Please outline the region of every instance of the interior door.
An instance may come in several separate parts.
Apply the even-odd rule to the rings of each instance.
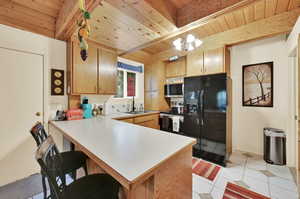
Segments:
[[[36,148],[35,143],[29,132],[30,128],[38,121],[43,121],[43,56],[39,55],[22,52],[0,48],[0,66],[1,70],[0,75],[0,91],[1,95],[0,102],[0,108],[1,112],[0,117],[0,144],[1,148],[0,159],[0,186],[23,178],[38,172],[38,165],[35,160],[34,155]]]

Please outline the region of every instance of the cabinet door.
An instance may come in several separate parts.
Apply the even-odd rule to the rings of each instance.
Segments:
[[[113,95],[116,94],[117,74],[117,56],[116,52],[104,49],[99,49],[99,55],[100,53],[99,60],[99,76],[98,74],[99,82],[99,94],[109,94]]]
[[[73,64],[72,77],[73,85],[72,89],[74,94],[97,94],[97,67],[98,56],[97,47],[93,45],[89,45],[88,53],[88,57],[86,61],[82,61],[80,54],[80,48],[78,42],[74,42],[72,43],[73,51],[72,55],[73,59]]]
[[[194,52],[187,55],[187,72],[186,76],[190,77],[191,76],[196,76],[203,75],[204,73],[204,66],[203,51],[199,52]]]
[[[224,48],[220,48],[216,49],[207,51],[204,52],[204,73],[207,74],[212,74],[225,72],[224,65]]]
[[[136,124],[138,125],[150,128],[156,129],[160,129],[159,122],[158,124],[155,120],[152,120],[148,121]]]
[[[144,66],[144,82],[145,92],[150,91],[152,91],[152,70],[151,70],[153,65],[152,64],[148,64]]]
[[[152,110],[152,91],[145,91],[144,102],[144,109],[147,110]]]
[[[174,77],[178,77],[185,76],[186,74],[186,58],[184,57],[181,58],[175,61],[171,62],[167,62],[166,65],[166,77],[169,78]]]
[[[155,63],[154,63],[151,68],[151,88],[152,90],[150,91],[162,91],[164,90],[165,78],[165,70],[166,70],[165,66],[165,62],[160,61]]]

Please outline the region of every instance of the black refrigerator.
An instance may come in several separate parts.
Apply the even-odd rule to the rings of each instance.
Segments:
[[[227,77],[225,73],[223,74],[210,75],[194,77],[189,77],[184,79],[184,113],[183,134],[197,139],[197,143],[193,148],[193,156],[201,158],[218,164],[226,167],[226,125],[227,103]]]

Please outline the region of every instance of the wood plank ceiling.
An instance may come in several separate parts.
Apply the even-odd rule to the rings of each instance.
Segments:
[[[159,41],[154,44],[144,48],[143,50],[148,53],[152,54],[156,54],[163,51],[173,48],[172,43],[175,39],[180,37],[183,38],[188,34],[192,34],[201,39],[215,34],[233,29],[257,21],[295,9],[300,6],[300,0],[260,0],[252,3],[251,4],[241,8],[229,13],[224,14],[209,21],[207,24],[183,33],[169,39]]]
[[[55,25],[56,19],[61,8],[65,0],[0,0],[0,23],[3,24],[21,29],[26,30],[33,32],[51,37],[54,37],[55,31]]]
[[[179,37],[184,37],[187,33],[192,33],[201,39],[220,32],[226,31],[294,9],[300,7],[300,0],[209,0],[210,3],[206,5],[207,0],[101,0],[85,0],[89,10],[93,10],[91,24],[92,31],[91,40],[118,50],[122,54],[143,49],[145,53],[156,54],[172,48],[172,41]],[[76,21],[81,17],[78,7],[77,0],[0,0],[0,23],[55,38],[66,40],[77,30]],[[179,28],[177,24],[185,24],[193,21],[194,22]],[[203,10],[197,14],[197,9]]]
[[[130,51],[145,44],[150,43],[154,40],[167,36],[179,30],[187,28],[188,25],[181,28],[177,28],[177,24],[184,24],[196,20],[200,17],[207,17],[208,14],[214,14],[214,12],[219,11],[218,15],[226,8],[226,13],[237,7],[244,5],[246,5],[256,0],[231,0],[221,4],[222,6],[209,5],[205,7],[208,11],[203,11],[201,16],[191,17],[188,11],[194,4],[199,4],[198,7],[205,4],[205,1],[191,0],[138,0],[106,0],[101,3],[103,4],[95,9],[92,14],[93,17],[91,21],[92,29],[91,40],[117,49],[121,52],[125,52]],[[224,2],[225,0],[212,0],[215,2]],[[184,9],[182,13],[180,9]],[[178,15],[179,10],[181,14]]]

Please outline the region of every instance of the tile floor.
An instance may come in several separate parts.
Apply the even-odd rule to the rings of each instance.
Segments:
[[[197,176],[193,174],[193,199],[222,199],[223,195],[227,182],[231,182],[244,187],[253,191],[264,195],[269,197],[273,199],[298,199],[299,197],[296,184],[295,183],[293,177],[289,168],[285,166],[278,166],[267,164],[263,161],[262,157],[252,154],[240,152],[234,152],[231,156],[228,164],[226,168],[222,168],[216,177],[213,182],[206,179],[202,177]]]
[[[266,164],[262,159],[262,157],[248,153],[238,152],[234,152],[231,156],[228,164],[226,168],[222,168],[216,177],[213,182],[199,176],[193,174],[193,199],[222,199],[227,182],[231,182],[274,199],[298,199],[299,197],[296,184],[295,183],[289,168],[284,166],[277,166]],[[26,197],[7,195],[7,192],[0,190],[0,198],[7,199],[43,199],[43,195],[42,193],[35,195],[33,194]],[[34,180],[36,183],[40,184],[40,181]],[[68,181],[71,181],[69,177]],[[9,193],[15,193],[16,191]],[[36,191],[31,193],[37,193]]]

